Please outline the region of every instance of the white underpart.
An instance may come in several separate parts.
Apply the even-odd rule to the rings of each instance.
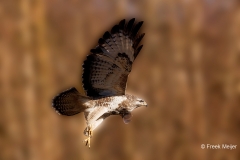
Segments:
[[[107,103],[110,105],[108,107],[110,111],[112,111],[119,107],[118,105],[123,102],[123,101],[127,99],[126,96],[114,96],[114,97],[111,102]]]
[[[98,108],[94,108],[92,112],[89,112],[87,116],[85,117],[86,119],[87,126],[90,126],[93,131],[98,125],[100,125],[103,120],[103,118],[98,118],[100,117],[109,110],[105,107],[100,107]]]
[[[92,131],[93,130],[102,123],[104,119],[103,118],[99,118],[105,113],[107,113],[115,110],[118,106],[123,101],[127,99],[125,96],[114,96],[116,97],[112,97],[112,100],[108,102],[106,100],[106,104],[103,106],[93,106],[86,109],[85,112],[84,112],[87,125],[87,126],[91,126]],[[86,105],[90,105],[90,103],[86,103]],[[95,101],[97,101],[96,99]]]

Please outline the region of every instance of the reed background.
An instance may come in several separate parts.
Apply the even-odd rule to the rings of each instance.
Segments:
[[[76,160],[95,160],[99,159],[112,160],[152,160],[163,159],[186,160],[190,159],[209,160],[236,160],[240,158],[240,3],[236,0],[197,0],[193,1],[185,0],[120,0],[88,0],[53,0],[49,1],[33,0],[2,0],[0,4],[0,109],[0,160]],[[104,122],[94,133],[91,150],[84,146],[82,141],[85,137],[82,132],[86,126],[83,114],[70,117],[59,116],[51,107],[51,99],[59,92],[74,86],[83,94],[84,93],[81,82],[82,64],[90,49],[96,45],[98,40],[103,33],[124,18],[129,19],[134,17],[145,22],[141,31],[146,33],[143,41],[144,47],[135,62],[128,80],[127,93],[132,93],[148,101],[148,108],[141,108],[134,111],[131,124],[125,125],[120,117],[114,116],[107,118]],[[238,145],[236,150],[221,150],[200,149],[200,144],[222,144],[222,143]]]

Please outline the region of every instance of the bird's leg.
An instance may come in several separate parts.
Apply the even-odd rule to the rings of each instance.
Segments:
[[[92,125],[88,126],[86,131],[88,138],[87,138],[82,142],[86,142],[85,146],[86,145],[87,147],[87,144],[90,149],[90,139],[92,138],[93,134],[92,127],[90,126]]]

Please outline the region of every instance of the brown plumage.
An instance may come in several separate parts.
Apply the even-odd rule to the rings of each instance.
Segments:
[[[123,19],[120,23],[112,28],[111,32],[105,32],[102,38],[99,39],[98,44],[95,48],[91,50],[91,54],[89,54],[83,64],[83,73],[82,78],[83,86],[87,96],[82,96],[74,87],[61,93],[53,99],[53,106],[57,112],[63,115],[71,116],[84,111],[85,118],[87,123],[87,127],[84,132],[84,134],[89,137],[86,140],[86,146],[88,143],[90,148],[90,140],[92,131],[99,125],[100,125],[105,118],[111,115],[120,115],[123,119],[124,123],[129,123],[131,119],[131,111],[138,107],[147,105],[146,102],[134,96],[125,94],[127,80],[128,76],[132,69],[132,65],[143,46],[139,44],[145,34],[139,34],[138,32],[144,22],[134,23],[135,19],[131,19],[127,24]]]

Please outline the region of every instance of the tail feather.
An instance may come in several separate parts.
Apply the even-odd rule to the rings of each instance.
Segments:
[[[77,89],[73,87],[68,90],[65,91],[61,93],[55,97],[54,98],[52,102],[52,105],[56,112],[62,115],[71,116],[79,113],[84,111],[85,109],[85,105],[84,107],[83,103],[90,99],[86,97],[81,96]]]

